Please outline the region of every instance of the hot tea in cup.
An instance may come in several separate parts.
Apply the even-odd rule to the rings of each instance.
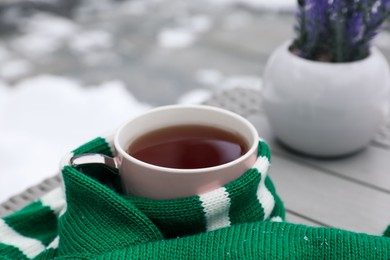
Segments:
[[[257,157],[258,135],[256,130],[252,124],[241,116],[229,111],[209,106],[197,105],[174,105],[153,109],[131,120],[122,126],[115,134],[114,143],[116,154],[113,159],[99,154],[75,156],[72,160],[72,166],[101,163],[118,169],[124,191],[129,195],[161,200],[180,198],[199,195],[213,190],[223,186],[238,178],[253,166]]]
[[[194,125],[181,125],[166,127],[152,131],[141,136],[132,142],[127,151],[129,155],[144,162],[158,166],[179,169],[194,169],[212,167],[227,163],[237,159],[246,153],[248,149],[248,145],[243,138],[238,133],[234,133],[221,128],[204,125]]]

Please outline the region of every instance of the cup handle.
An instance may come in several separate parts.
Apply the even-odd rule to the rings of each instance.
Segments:
[[[119,173],[119,164],[116,158],[114,156],[114,158],[100,154],[94,153],[84,153],[86,154],[81,154],[73,156],[70,160],[70,165],[73,167],[77,168],[88,165],[100,165],[104,167],[117,174]]]

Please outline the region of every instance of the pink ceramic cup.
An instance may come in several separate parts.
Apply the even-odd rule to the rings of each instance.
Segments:
[[[131,120],[122,126],[116,133],[114,142],[117,153],[115,159],[96,160],[96,155],[82,155],[72,160],[73,166],[88,163],[104,163],[109,166],[118,168],[121,180],[126,194],[136,196],[160,200],[181,198],[205,193],[222,186],[236,179],[253,166],[257,157],[258,134],[254,126],[241,116],[229,111],[209,106],[197,105],[171,105],[157,108],[149,111]],[[132,141],[147,132],[165,127],[185,124],[192,124],[207,125],[222,128],[232,132],[238,132],[247,142],[249,149],[244,155],[237,159],[228,163],[212,167],[195,169],[179,169],[156,166],[139,160],[129,155],[126,151]]]

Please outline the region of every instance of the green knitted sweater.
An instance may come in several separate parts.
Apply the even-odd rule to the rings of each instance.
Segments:
[[[98,166],[87,166],[79,170],[69,166],[68,159],[74,154],[89,152],[96,152],[113,156],[111,139],[98,138],[74,150],[63,163],[62,172],[64,186],[53,191],[15,213],[0,219],[0,259],[176,259],[365,259],[390,259],[390,238],[356,233],[330,228],[318,228],[281,222],[284,218],[284,208],[267,173],[270,161],[269,149],[264,142],[260,141],[257,163],[241,177],[223,187],[201,195],[180,199],[159,201],[122,195],[120,182],[117,176]]]

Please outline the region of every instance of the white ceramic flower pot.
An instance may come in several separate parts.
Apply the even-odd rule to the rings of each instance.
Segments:
[[[370,56],[363,60],[344,63],[331,63],[312,61],[297,57],[288,50],[289,42],[276,49],[270,58],[265,69],[263,98],[265,111],[275,134],[281,142],[295,150],[315,156],[337,156],[349,154],[365,147],[377,132],[389,110],[389,100],[390,76],[388,63],[380,51],[376,48],[372,48]]]

